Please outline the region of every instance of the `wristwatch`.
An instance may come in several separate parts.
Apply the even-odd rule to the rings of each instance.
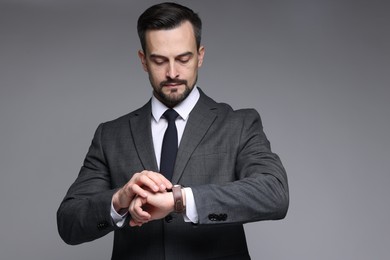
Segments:
[[[181,213],[185,212],[185,208],[182,193],[182,186],[180,185],[174,185],[172,189],[172,191],[174,199],[174,211],[177,213]]]

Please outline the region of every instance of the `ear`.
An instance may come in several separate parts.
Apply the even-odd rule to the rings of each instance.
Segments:
[[[200,68],[202,66],[205,52],[205,50],[204,46],[201,46],[198,51],[198,68]]]
[[[139,50],[138,53],[138,55],[141,61],[144,71],[148,72],[148,70],[146,62],[146,57],[145,53],[141,50]]]

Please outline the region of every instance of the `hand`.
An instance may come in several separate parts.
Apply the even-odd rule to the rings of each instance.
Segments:
[[[168,180],[161,174],[156,172],[148,171],[145,170],[139,173],[135,173],[131,179],[119,190],[114,194],[112,200],[114,208],[119,214],[121,211],[128,210],[132,200],[137,196],[141,198],[146,198],[149,194],[153,194],[149,191],[156,192],[164,192],[168,189],[172,189],[172,183]]]
[[[130,205],[129,210],[131,215],[130,226],[141,226],[146,223],[153,220],[162,219],[174,210],[174,201],[172,192],[168,192],[152,193],[147,191],[147,195],[146,198],[138,196],[134,198]]]

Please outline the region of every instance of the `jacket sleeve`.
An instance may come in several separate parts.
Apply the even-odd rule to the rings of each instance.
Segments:
[[[116,228],[110,216],[111,200],[115,190],[111,188],[111,183],[109,171],[102,148],[102,134],[103,124],[101,124],[96,131],[93,140],[80,171],[76,180],[71,186],[68,191],[57,212],[57,224],[59,233],[61,237],[66,243],[74,245],[93,240],[103,236]]]
[[[278,156],[271,151],[270,144],[263,131],[262,123],[259,114],[254,110],[243,110],[239,112],[241,118],[243,118],[235,159],[233,172],[235,173],[234,181],[223,183],[206,184],[192,187],[200,224],[219,224],[244,223],[265,220],[274,220],[284,218],[287,212],[289,201],[289,196],[287,178],[285,170]]]

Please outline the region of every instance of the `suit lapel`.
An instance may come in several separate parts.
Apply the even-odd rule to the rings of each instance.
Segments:
[[[194,151],[205,135],[217,116],[215,112],[212,111],[216,109],[216,103],[208,97],[199,89],[201,95],[199,101],[191,112],[182,137],[177,156],[176,161],[175,167],[172,179],[172,183],[178,183],[189,160]]]
[[[138,110],[133,113],[130,119],[130,127],[135,146],[135,150],[136,149],[144,169],[158,172],[157,162],[156,161],[151,131],[151,105],[149,101],[147,104]]]

